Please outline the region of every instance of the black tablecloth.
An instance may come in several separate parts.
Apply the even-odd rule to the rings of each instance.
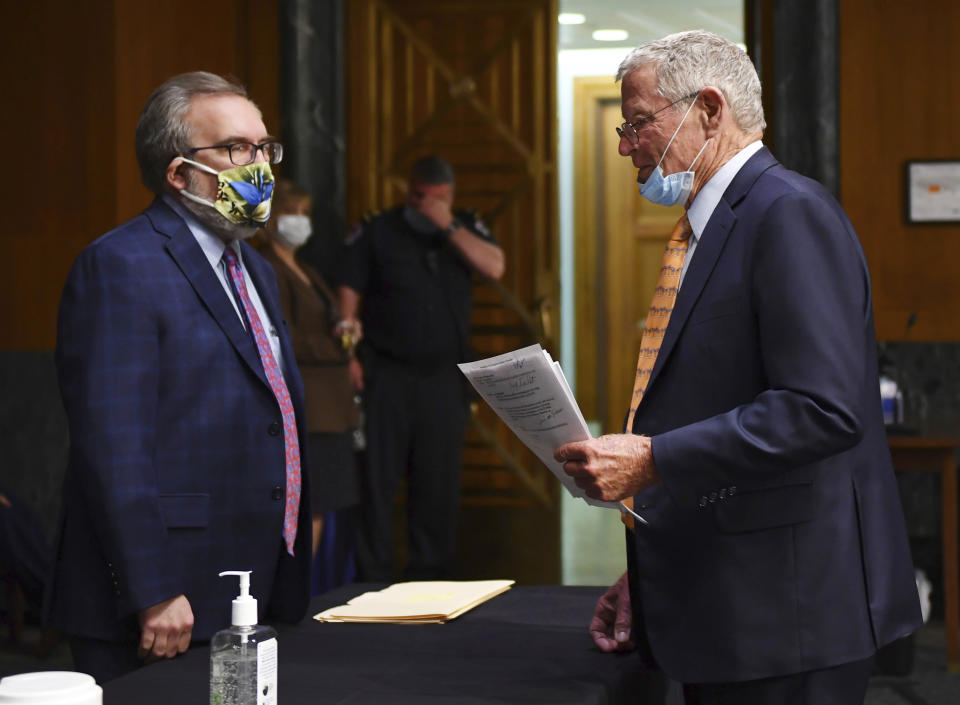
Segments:
[[[659,689],[659,676],[645,672],[634,654],[603,654],[593,644],[586,629],[601,588],[547,586],[539,587],[516,587],[445,625],[322,624],[310,619],[311,615],[378,586],[350,585],[314,598],[309,616],[298,625],[272,625],[279,629],[278,705],[392,705],[510,703],[576,704],[645,703],[642,691]],[[209,649],[199,645],[177,659],[148,666],[104,685],[104,704],[179,705],[208,703]]]

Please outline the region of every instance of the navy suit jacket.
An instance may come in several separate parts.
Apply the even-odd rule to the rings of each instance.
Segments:
[[[217,577],[222,570],[252,570],[251,593],[259,599],[260,618],[300,619],[309,601],[310,521],[306,472],[303,481],[295,558],[288,557],[282,543],[285,476],[285,455],[280,408],[265,377],[257,350],[193,234],[180,217],[158,198],[144,213],[98,239],[81,253],[68,276],[59,312],[56,364],[71,435],[71,449],[64,491],[62,524],[47,608],[51,623],[68,633],[117,641],[139,634],[136,616],[141,609],[184,593],[195,615],[194,639],[205,639],[230,624],[231,602],[238,592],[237,578]],[[280,335],[285,379],[294,405],[303,456],[304,420],[303,390],[271,267],[247,244],[241,243],[244,267]]]
[[[652,451],[662,482],[635,496],[635,505],[650,524],[637,524],[633,549],[635,614],[655,659],[670,677],[681,682],[741,681],[799,672],[866,658],[878,647],[919,627],[920,613],[904,523],[881,414],[870,284],[865,257],[851,224],[836,200],[818,184],[782,167],[765,147],[751,157],[732,181],[712,215],[693,254],[644,398],[639,406],[631,431],[652,436]]]

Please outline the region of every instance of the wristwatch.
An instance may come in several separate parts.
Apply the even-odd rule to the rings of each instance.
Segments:
[[[445,237],[449,238],[453,232],[463,226],[457,218],[453,218],[450,223],[443,231]]]

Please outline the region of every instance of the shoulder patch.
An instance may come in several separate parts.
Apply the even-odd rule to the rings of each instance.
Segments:
[[[492,239],[491,233],[488,227],[482,219],[480,213],[474,209],[466,208],[461,209],[457,209],[456,213],[468,228],[474,232],[488,239]]]
[[[489,229],[481,218],[477,214],[474,221],[474,228],[476,231],[484,236],[489,238],[491,234]]]

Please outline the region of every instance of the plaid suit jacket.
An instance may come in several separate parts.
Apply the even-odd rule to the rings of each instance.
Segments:
[[[285,555],[281,537],[284,508],[285,458],[280,409],[266,379],[255,346],[192,233],[178,215],[158,198],[144,213],[99,238],[80,254],[69,275],[60,304],[56,358],[60,387],[70,426],[71,449],[64,489],[62,524],[47,602],[48,621],[67,633],[119,641],[138,635],[137,612],[182,592],[189,600],[195,616],[194,639],[204,639],[228,625],[237,583],[216,576],[222,570],[253,570],[251,591],[260,601],[261,613],[292,621],[303,616],[309,597],[310,523],[308,486],[303,486],[295,559]],[[245,268],[280,334],[285,377],[295,409],[298,429],[305,429],[303,390],[272,269],[249,245],[241,244]]]

